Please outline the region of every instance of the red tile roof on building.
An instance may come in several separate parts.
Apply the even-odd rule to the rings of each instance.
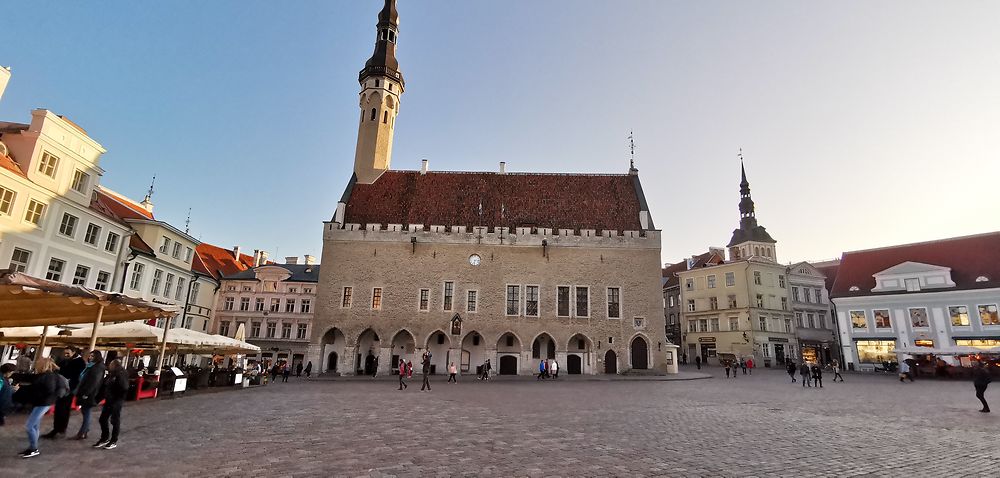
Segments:
[[[130,237],[130,248],[138,252],[144,253],[148,255],[155,256],[154,250],[137,234],[132,234]]]
[[[685,260],[680,262],[670,265],[662,269],[663,284],[663,288],[667,288],[679,285],[679,278],[674,274],[687,270],[687,261]]]
[[[14,160],[6,155],[0,154],[0,167],[8,170],[22,177],[27,178],[25,174]]]
[[[627,175],[499,173],[485,172],[447,172],[387,171],[372,184],[351,184],[345,211],[345,222],[363,224],[440,225],[444,226],[529,227],[558,229],[641,230],[639,215],[645,204],[637,176]],[[650,220],[648,229],[654,229]]]
[[[844,253],[831,292],[832,297],[844,297],[870,295],[900,294],[907,292],[896,291],[876,293],[870,291],[876,285],[873,275],[897,265],[907,262],[916,262],[950,268],[955,287],[936,289],[922,289],[920,293],[969,289],[995,288],[1000,287],[1000,231],[978,235],[952,238],[941,240]],[[976,282],[978,277],[987,277],[988,281]],[[851,287],[858,287],[858,291],[850,291]]]
[[[116,216],[122,219],[128,219],[151,220],[155,219],[152,213],[130,199],[102,187],[96,189],[97,194],[96,199],[100,205]]]
[[[236,259],[233,250],[223,248],[205,243],[201,243],[196,248],[197,253],[194,258],[192,267],[195,271],[212,277],[218,280],[225,276],[233,275],[252,268],[254,260],[252,256],[241,253],[239,260]]]
[[[825,286],[828,291],[832,291],[840,266],[839,260],[838,262],[827,265],[822,265],[812,264],[819,272],[825,276]]]

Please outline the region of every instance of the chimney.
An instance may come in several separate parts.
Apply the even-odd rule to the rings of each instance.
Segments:
[[[254,249],[253,254],[253,267],[257,267],[261,265],[260,250],[258,249]]]
[[[499,173],[502,174],[506,174],[506,163],[505,161],[501,161],[499,164]]]
[[[260,252],[260,264],[263,265],[267,264],[268,254],[266,251],[262,250]]]
[[[304,264],[309,265],[315,265],[315,257],[311,255],[304,255]]]
[[[286,256],[285,259],[285,264],[288,265],[294,265],[298,264],[298,256]]]
[[[420,175],[424,175],[428,172],[429,166],[429,162],[427,159],[423,159],[425,160],[422,160],[421,169]]]
[[[240,260],[240,247],[239,245],[235,245],[232,250],[235,260],[238,261]]]

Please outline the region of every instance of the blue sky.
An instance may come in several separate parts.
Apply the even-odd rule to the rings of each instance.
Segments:
[[[726,243],[738,222],[739,147],[743,149],[759,220],[778,241],[779,261],[832,258],[847,250],[1000,230],[1000,37],[1000,2],[723,2],[637,1],[461,2],[401,0],[398,56],[407,82],[396,130],[392,167],[415,170],[425,157],[435,170],[495,170],[501,160],[513,171],[576,172],[626,172],[628,130],[635,130],[637,164],[657,226],[663,230],[663,259],[673,261]],[[224,247],[263,248],[274,257],[321,253],[321,222],[329,219],[351,173],[357,126],[357,73],[372,51],[379,0],[274,2],[26,2],[5,10],[0,64],[13,66],[13,76],[0,105],[0,121],[28,121],[30,108],[45,107],[72,118],[107,148],[103,185],[141,199],[152,175],[157,174],[156,217],[182,227],[190,206],[193,236]]]

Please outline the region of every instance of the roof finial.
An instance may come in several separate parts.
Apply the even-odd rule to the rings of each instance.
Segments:
[[[154,192],[155,181],[156,175],[155,177],[155,173],[152,177],[151,183],[149,187],[148,191],[145,197],[144,198],[144,202],[151,202],[151,198]]]
[[[191,218],[191,213],[192,209],[190,208],[189,208],[186,220],[185,221],[185,234],[189,234],[189,229]]]
[[[630,165],[629,174],[635,174],[639,171],[635,167],[634,160],[635,146],[634,139],[634,135],[631,129],[628,138],[629,142],[630,156]]]
[[[741,185],[749,185],[746,177],[743,154],[742,153],[742,147],[739,148],[738,156],[740,160],[741,164]]]

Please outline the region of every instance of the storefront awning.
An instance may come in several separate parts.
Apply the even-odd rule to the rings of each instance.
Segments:
[[[908,347],[898,348],[892,351],[894,353],[912,355],[926,355],[930,354],[935,355],[949,356],[966,355],[989,354],[1000,354],[1000,347],[983,348],[967,346],[951,346],[938,348],[932,347]]]

